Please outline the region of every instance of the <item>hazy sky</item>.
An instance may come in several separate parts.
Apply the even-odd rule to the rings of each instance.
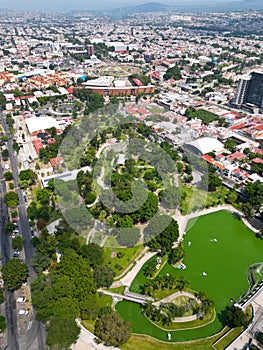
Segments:
[[[135,5],[143,3],[152,2],[158,2],[167,4],[172,5],[183,5],[203,3],[211,4],[211,0],[145,0],[81,0],[0,0],[0,8],[5,8],[19,10],[67,10],[78,9],[89,10],[120,7],[128,5]],[[223,2],[232,3],[246,1],[244,2],[254,1],[256,0],[212,0],[212,3],[218,3]]]

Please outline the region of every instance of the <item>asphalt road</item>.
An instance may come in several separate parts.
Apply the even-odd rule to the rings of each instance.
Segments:
[[[7,136],[8,136],[7,147],[9,151],[9,156],[11,169],[13,176],[13,180],[15,188],[19,198],[18,212],[19,214],[19,228],[22,235],[24,239],[24,243],[25,261],[28,267],[29,273],[28,281],[29,283],[33,280],[36,275],[32,265],[32,261],[34,253],[33,246],[31,242],[31,232],[29,224],[27,215],[26,206],[23,195],[22,190],[18,186],[18,171],[17,160],[14,152],[12,136],[10,135],[8,126],[6,122],[5,117],[1,111],[1,122]],[[28,332],[27,336],[23,337],[26,339],[19,339],[19,343],[21,343],[21,350],[24,349],[31,350],[29,349],[40,350],[45,349],[45,332],[44,325],[38,321],[32,320],[33,325],[32,330]],[[18,346],[14,347],[10,347],[10,350],[19,350]],[[36,329],[38,330],[35,333],[34,339],[32,339],[32,332]],[[12,342],[11,338],[8,338],[8,342]],[[12,327],[12,325],[8,323],[8,327]],[[35,346],[31,347],[32,343]]]

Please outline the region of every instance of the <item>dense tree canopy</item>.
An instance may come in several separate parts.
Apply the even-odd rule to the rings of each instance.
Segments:
[[[2,275],[4,282],[5,286],[10,290],[13,291],[18,289],[21,287],[22,283],[26,281],[28,274],[28,270],[26,264],[20,261],[20,260],[16,258],[11,258],[2,268]]]
[[[116,275],[114,271],[108,266],[96,266],[94,269],[94,279],[96,283],[98,288],[101,287],[105,287],[109,288],[113,282],[115,275]]]
[[[249,322],[249,318],[246,312],[245,312],[239,307],[233,306],[227,309],[227,322],[230,327],[236,327],[243,326],[247,326]]]
[[[95,328],[94,333],[98,338],[104,341],[107,346],[118,346],[126,342],[129,338],[131,334],[130,325],[128,321],[123,321],[117,312],[113,312],[111,313],[105,314],[98,318],[95,324]]]
[[[171,79],[172,78],[176,80],[180,80],[181,78],[181,72],[179,67],[175,65],[174,67],[170,68],[169,67],[164,75],[164,79],[167,80]]]
[[[30,169],[26,170],[22,170],[19,175],[19,183],[20,187],[25,188],[26,188],[34,183],[37,178],[37,174],[33,171]]]
[[[176,221],[165,215],[158,215],[153,218],[148,225],[145,230],[145,234],[146,242],[148,241],[147,245],[149,246],[151,251],[161,251],[162,254],[166,254],[168,252],[172,249],[173,243],[177,241],[179,234],[178,225]]]
[[[76,342],[78,338],[80,331],[80,327],[76,323],[74,319],[70,318],[60,319],[62,318],[52,317],[48,326],[47,327],[47,332],[48,332],[46,341],[47,345],[54,349],[60,350],[64,350],[69,348],[71,344]]]
[[[262,206],[263,200],[263,183],[262,183],[259,181],[254,181],[256,182],[252,182],[246,185],[245,189],[245,193],[249,198],[249,202],[252,206],[253,209],[257,212],[260,208]]]
[[[10,191],[8,192],[4,195],[4,197],[5,201],[8,206],[9,207],[13,208],[17,206],[18,202],[18,194],[14,191]]]

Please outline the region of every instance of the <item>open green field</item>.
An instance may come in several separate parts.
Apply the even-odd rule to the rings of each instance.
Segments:
[[[110,267],[116,272],[116,276],[120,275],[134,260],[140,253],[144,249],[142,245],[138,245],[130,248],[117,248],[116,245],[113,248],[109,247],[104,247],[104,265],[108,265]],[[112,257],[112,253],[122,253],[123,256],[120,257],[116,256]]]
[[[250,265],[263,261],[263,241],[256,237],[254,233],[247,228],[239,218],[226,211],[220,211],[212,214],[199,217],[194,223],[190,221],[188,225],[187,233],[184,239],[186,254],[184,261],[186,268],[185,270],[177,270],[167,263],[160,272],[160,276],[167,273],[183,277],[191,283],[190,288],[197,291],[204,291],[215,303],[215,307],[217,314],[216,318],[212,323],[196,329],[171,331],[172,341],[176,341],[180,342],[203,338],[210,336],[220,331],[225,318],[225,310],[227,306],[231,305],[230,298],[236,300],[247,290],[249,286],[246,274]],[[137,304],[125,301],[117,304],[116,309],[124,318],[130,320],[134,333],[145,334],[167,342],[167,332],[157,327],[145,318],[140,312],[140,308]],[[145,279],[141,270],[131,285],[131,291],[138,292],[142,292],[142,285]],[[189,240],[192,244],[190,246],[186,245]],[[207,276],[202,276],[202,272],[206,272]],[[216,238],[217,242],[211,241]]]

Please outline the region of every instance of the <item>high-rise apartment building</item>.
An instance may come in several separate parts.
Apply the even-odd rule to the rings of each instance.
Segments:
[[[244,104],[248,104],[254,106],[258,108],[263,108],[263,72],[252,72],[250,77],[244,77],[240,80],[235,97],[233,101],[234,104],[240,106]]]
[[[238,86],[235,97],[233,101],[234,104],[240,106],[244,103],[245,97],[246,92],[249,84],[250,78],[251,77],[247,76],[241,79]]]
[[[263,72],[253,72],[246,91],[245,96],[244,103],[248,103],[260,108],[263,108]]]

